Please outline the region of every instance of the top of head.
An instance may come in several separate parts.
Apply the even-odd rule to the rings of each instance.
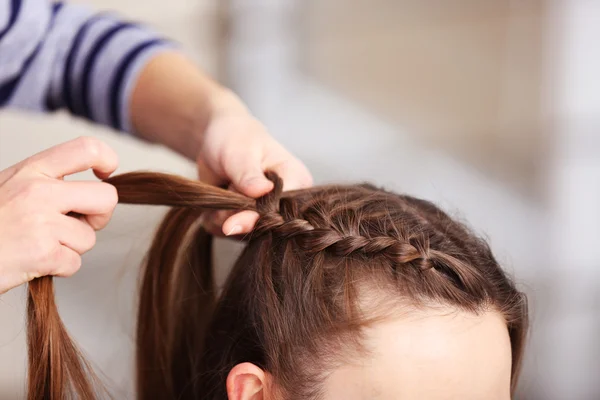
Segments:
[[[267,176],[275,183],[275,190],[255,202],[260,217],[253,232],[249,236],[249,245],[235,266],[221,300],[245,316],[236,328],[243,332],[250,327],[259,327],[258,337],[234,340],[225,348],[227,353],[240,355],[229,360],[229,365],[242,360],[250,361],[274,373],[287,398],[317,398],[312,392],[328,364],[339,362],[353,345],[360,353],[362,346],[357,340],[363,328],[407,306],[449,306],[454,309],[477,314],[493,311],[506,321],[512,345],[512,382],[516,382],[526,322],[523,298],[496,262],[487,244],[431,203],[408,196],[388,192],[369,185],[342,185],[324,186],[283,193],[281,180],[270,172]],[[245,360],[243,347],[265,347],[265,355]],[[212,332],[225,332],[217,317]],[[302,367],[289,367],[290,360]],[[341,341],[346,349],[336,347]]]
[[[442,306],[473,315],[480,315],[492,311],[501,317],[510,338],[509,382],[516,383],[527,324],[527,311],[524,297],[506,276],[494,258],[487,244],[431,203],[408,196],[395,194],[367,185],[332,185],[282,193],[282,181],[273,173],[266,174],[275,184],[274,191],[255,201],[235,193],[180,178],[165,175],[136,173],[123,175],[109,179],[118,189],[121,202],[171,205],[192,213],[197,209],[257,210],[260,216],[255,228],[247,237],[248,245],[236,263],[221,294],[216,300],[207,329],[201,335],[203,342],[193,375],[204,378],[184,387],[197,393],[216,392],[215,399],[224,397],[220,391],[230,371],[240,363],[249,362],[271,373],[284,398],[317,398],[322,392],[323,377],[352,354],[363,352],[365,329],[400,307],[419,309]],[[188,299],[194,299],[193,295],[182,293]]]
[[[250,361],[273,373],[286,398],[317,398],[323,395],[323,374],[348,360],[348,353],[360,355],[369,339],[358,340],[367,327],[392,315],[399,309],[447,306],[442,313],[452,309],[481,316],[491,310],[507,323],[510,338],[507,380],[502,392],[482,377],[483,387],[477,392],[453,392],[465,399],[484,396],[491,399],[489,390],[498,392],[501,398],[509,393],[510,380],[516,384],[526,323],[525,298],[515,289],[494,258],[487,244],[431,203],[408,196],[388,192],[369,185],[344,185],[324,186],[283,193],[281,180],[275,174],[266,174],[276,184],[273,191],[255,202],[260,217],[253,232],[248,235],[249,246],[237,262],[221,299],[223,307],[216,311],[211,332],[248,332],[248,327],[259,329],[258,335],[248,334],[245,338],[233,339],[224,347],[214,346],[214,336],[205,343],[233,356],[228,361],[210,366],[227,370],[242,360]],[[235,328],[223,328],[218,313],[234,307],[241,315]],[[264,354],[251,357],[246,347],[265,348]],[[484,354],[470,341],[475,353]],[[488,340],[498,340],[498,336],[490,335]],[[455,370],[461,362],[454,358]],[[332,398],[341,398],[338,390]],[[492,370],[491,376],[502,375]]]

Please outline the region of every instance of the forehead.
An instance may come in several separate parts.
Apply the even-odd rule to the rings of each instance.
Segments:
[[[425,311],[412,312],[395,319],[380,322],[367,329],[365,339],[369,354],[355,362],[337,368],[325,382],[325,398],[355,400],[378,399],[411,400],[415,399],[446,400],[459,398],[463,400],[510,400],[511,347],[506,324],[497,312],[487,312],[479,315],[448,309],[437,309]]]

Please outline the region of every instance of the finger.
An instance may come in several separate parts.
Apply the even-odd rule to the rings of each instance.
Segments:
[[[118,166],[118,156],[108,145],[97,139],[89,137],[80,137],[80,138],[58,145],[35,155],[25,161],[28,166],[52,178],[60,178],[72,174],[90,169],[93,169],[96,175],[102,179],[106,178],[115,171]]]
[[[253,230],[255,225],[259,218],[258,212],[246,210],[235,214],[229,217],[223,222],[222,227],[222,233],[226,236],[234,236],[247,234]]]
[[[223,224],[232,216],[236,214],[236,212],[231,210],[218,210],[216,211],[210,211],[206,213],[203,222],[204,229],[215,236],[221,236],[225,235],[230,237],[250,232],[253,228],[254,223],[249,230],[244,230],[244,225],[240,226],[234,225],[230,227],[232,228],[224,232]],[[233,186],[229,184],[228,190],[237,193],[241,193]]]
[[[81,255],[72,249],[62,244],[58,250],[56,267],[51,271],[50,275],[62,277],[67,277],[71,276],[80,269],[82,262]]]
[[[224,160],[223,167],[225,168],[225,172],[234,188],[244,195],[255,198],[265,195],[273,189],[273,183],[266,178],[262,165],[262,157],[260,153],[247,149],[249,150],[241,154],[238,152],[230,154],[227,160]]]
[[[85,221],[91,226],[91,228],[97,231],[104,229],[108,224],[112,218],[114,209],[109,212],[100,214],[86,215],[84,217]]]
[[[198,160],[197,164],[197,168],[198,174],[200,181],[201,181],[214,186],[222,186],[228,182],[214,173],[212,169],[207,166],[202,160]]]
[[[118,201],[118,196],[116,188],[112,185],[102,182],[78,181],[73,181],[69,182],[60,182],[56,191],[59,201],[60,212],[64,214],[72,212],[88,216],[90,224],[96,229],[101,229],[107,224]]]
[[[232,178],[232,182],[234,186],[240,193],[253,198],[257,198],[263,196],[273,190],[273,182],[267,179],[262,169],[248,169],[247,171],[243,172],[241,176],[236,178]]]
[[[268,170],[275,172],[283,181],[283,190],[288,191],[307,188],[313,186],[313,179],[309,171],[305,165],[297,159],[292,157],[286,161],[275,165],[268,168]]]
[[[203,227],[206,231],[215,236],[223,236],[222,229],[222,225],[225,220],[231,216],[233,212],[229,211],[221,210],[219,211],[214,211],[206,212],[203,217],[202,224]]]
[[[94,230],[87,222],[84,218],[80,218],[63,215],[62,214],[57,222],[57,237],[61,244],[71,249],[81,255],[92,249],[96,242],[96,234]]]
[[[243,228],[248,225],[242,221],[243,225],[237,225],[237,220],[233,219],[233,225],[230,224],[224,228],[224,223],[231,217],[236,214],[234,211],[224,210],[212,211],[205,214],[202,225],[206,231],[213,235],[222,237],[225,236],[232,237],[246,234],[252,230],[252,228],[248,229]]]

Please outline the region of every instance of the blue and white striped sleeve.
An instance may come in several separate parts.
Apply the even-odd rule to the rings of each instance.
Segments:
[[[138,75],[149,60],[157,53],[173,47],[171,43],[162,39],[151,30],[141,25],[125,22],[110,14],[98,14],[83,6],[61,3],[51,3],[46,0],[0,0],[0,107],[13,107],[45,112],[65,108],[71,113],[97,123],[110,126],[119,131],[133,132],[129,114],[129,99]]]

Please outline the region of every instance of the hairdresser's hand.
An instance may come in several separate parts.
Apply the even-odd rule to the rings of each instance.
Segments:
[[[254,198],[260,197],[273,189],[273,184],[264,176],[264,171],[270,170],[275,172],[284,180],[284,190],[292,190],[312,186],[312,178],[307,168],[272,137],[268,133],[263,125],[252,116],[235,96],[230,94],[214,110],[207,129],[204,134],[198,157],[200,180],[217,185],[229,184],[231,189]],[[214,234],[222,233],[229,236],[244,234],[252,230],[258,218],[256,212],[244,211],[234,215],[230,212],[218,212],[211,214],[204,225]]]
[[[0,172],[0,294],[35,278],[47,275],[70,276],[80,268],[82,254],[94,247],[96,236],[95,231],[103,228],[108,222],[117,203],[117,192],[113,186],[102,182],[62,181],[64,176],[90,169],[100,178],[107,178],[117,167],[118,161],[116,153],[105,144],[93,138],[79,138],[42,152],[18,164]],[[68,216],[67,213],[77,213],[79,218]]]

